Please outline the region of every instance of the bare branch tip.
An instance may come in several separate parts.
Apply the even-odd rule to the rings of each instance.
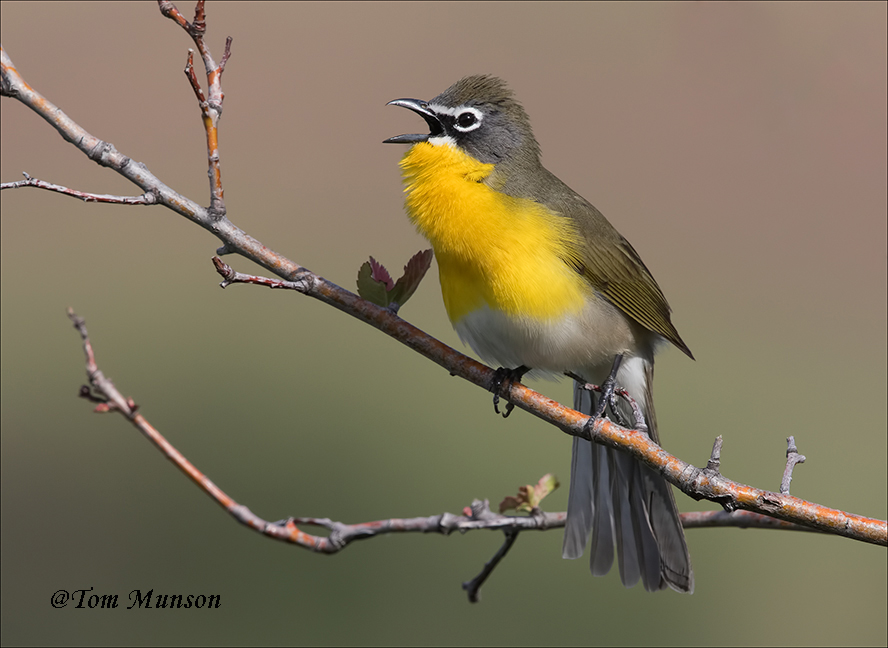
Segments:
[[[211,260],[212,260],[217,272],[221,275],[226,278],[231,278],[230,276],[233,272],[230,266],[224,262],[217,256],[213,256]]]
[[[224,280],[220,283],[220,287],[225,288],[235,281],[237,273],[217,256],[212,257],[212,261],[217,272]]]
[[[793,435],[787,438],[787,446],[786,455],[787,459],[786,464],[781,482],[780,493],[783,495],[790,495],[790,487],[795,466],[806,461],[806,457],[798,452]]]
[[[704,470],[705,473],[712,475],[716,475],[720,474],[720,455],[723,443],[723,437],[720,435],[716,437],[714,442],[710,457]]]
[[[220,75],[224,70],[229,59],[231,54],[231,47],[233,40],[231,36],[226,37],[226,41],[223,55],[219,65],[219,71]]]
[[[72,322],[75,328],[80,332],[81,336],[85,339],[88,337],[85,325],[85,319],[78,316],[73,310],[70,306],[67,309],[67,316]]]
[[[192,35],[202,35],[206,32],[205,11],[205,0],[198,0],[195,7],[195,15],[192,27]]]
[[[181,27],[190,33],[191,29],[191,25],[181,14],[174,3],[169,0],[158,0],[158,6],[163,16],[171,19],[178,23]]]

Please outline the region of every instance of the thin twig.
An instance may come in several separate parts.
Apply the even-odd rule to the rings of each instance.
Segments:
[[[202,110],[206,110],[206,99],[198,80],[193,65],[193,57],[194,51],[189,48],[187,60],[184,72],[192,87],[194,93]]]
[[[28,187],[33,187],[50,191],[77,198],[86,202],[108,203],[130,205],[154,205],[158,202],[155,194],[149,191],[139,196],[131,197],[83,192],[47,182],[34,178],[23,172],[25,180],[0,184],[0,190]]]
[[[193,51],[189,50],[185,73],[197,97],[207,138],[207,149],[211,200],[208,214],[213,221],[224,218],[226,211],[221,174],[221,159],[219,151],[218,124],[222,114],[224,97],[221,85],[221,77],[224,67],[231,55],[231,37],[227,38],[222,61],[217,65],[204,41],[206,29],[204,0],[199,0],[196,4],[194,22],[188,23],[173,3],[166,0],[157,0],[161,13],[181,26],[192,38],[201,56],[207,76],[207,87],[206,98],[200,87],[193,66]]]
[[[462,588],[467,592],[469,601],[473,603],[479,602],[479,592],[480,588],[512,547],[518,538],[519,532],[514,530],[509,530],[504,532],[505,538],[504,542],[500,548],[496,553],[484,566],[482,570],[476,577],[470,581],[462,583]]]
[[[223,278],[220,287],[226,288],[230,285],[237,283],[242,283],[266,286],[273,289],[284,289],[293,290],[304,293],[306,289],[306,285],[302,282],[298,281],[285,281],[254,275],[246,274],[234,271],[231,267],[216,256],[213,256],[212,261],[217,271]]]
[[[218,70],[219,70],[219,76],[221,79],[221,74],[223,73],[227,63],[231,55],[231,47],[233,40],[231,36],[227,36],[223,56],[220,62]]]
[[[326,538],[319,538],[302,533],[294,524],[272,524],[261,519],[244,506],[240,505],[221,490],[192,464],[171,444],[140,414],[131,399],[124,398],[114,385],[97,367],[94,354],[84,321],[69,308],[68,315],[81,336],[86,357],[87,374],[92,390],[108,402],[98,404],[96,411],[119,411],[152,443],[199,487],[241,523],[272,538],[300,545],[315,551],[324,551],[324,546],[330,542]]]
[[[789,495],[794,467],[798,464],[805,462],[806,457],[798,453],[793,436],[787,437],[787,449],[786,454],[787,460],[781,483],[780,493],[784,495]]]
[[[704,472],[705,472],[711,475],[720,475],[720,455],[723,442],[723,437],[720,435],[715,439],[711,453]]]

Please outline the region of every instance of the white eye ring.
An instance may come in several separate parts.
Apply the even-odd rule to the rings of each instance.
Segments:
[[[455,117],[454,128],[458,131],[464,133],[470,132],[480,127],[483,119],[483,114],[475,108],[471,107],[464,107],[459,109]],[[466,125],[461,125],[460,120],[467,122]]]

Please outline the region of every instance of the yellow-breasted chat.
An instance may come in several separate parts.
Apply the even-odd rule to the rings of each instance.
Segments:
[[[431,243],[438,262],[442,294],[448,315],[460,338],[486,361],[495,365],[557,375],[570,372],[589,382],[612,385],[614,380],[634,398],[643,411],[651,438],[659,442],[651,389],[655,350],[667,341],[693,357],[672,323],[666,298],[637,253],[596,208],[543,167],[528,116],[501,78],[485,75],[465,77],[430,101],[399,99],[389,103],[407,108],[425,118],[430,133],[399,135],[385,142],[413,144],[400,163],[406,185],[406,208],[409,218]],[[567,558],[580,558],[591,535],[590,560],[592,574],[603,575],[610,571],[616,550],[622,582],[628,587],[641,580],[649,592],[669,587],[686,593],[693,590],[693,572],[671,487],[662,477],[624,453],[575,437],[563,555]],[[595,416],[616,405],[623,420],[634,420],[629,406],[594,394],[575,383],[574,409]]]

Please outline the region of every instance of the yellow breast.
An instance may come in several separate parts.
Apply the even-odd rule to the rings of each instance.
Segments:
[[[485,306],[510,316],[549,321],[581,311],[588,293],[588,287],[579,275],[563,260],[573,256],[571,242],[577,236],[569,222],[534,201],[512,197],[496,191],[483,182],[493,171],[493,165],[481,163],[457,148],[447,144],[418,143],[403,158],[401,165],[406,185],[408,215],[420,231],[432,244],[439,266],[443,297],[450,321],[456,324],[467,314]]]

